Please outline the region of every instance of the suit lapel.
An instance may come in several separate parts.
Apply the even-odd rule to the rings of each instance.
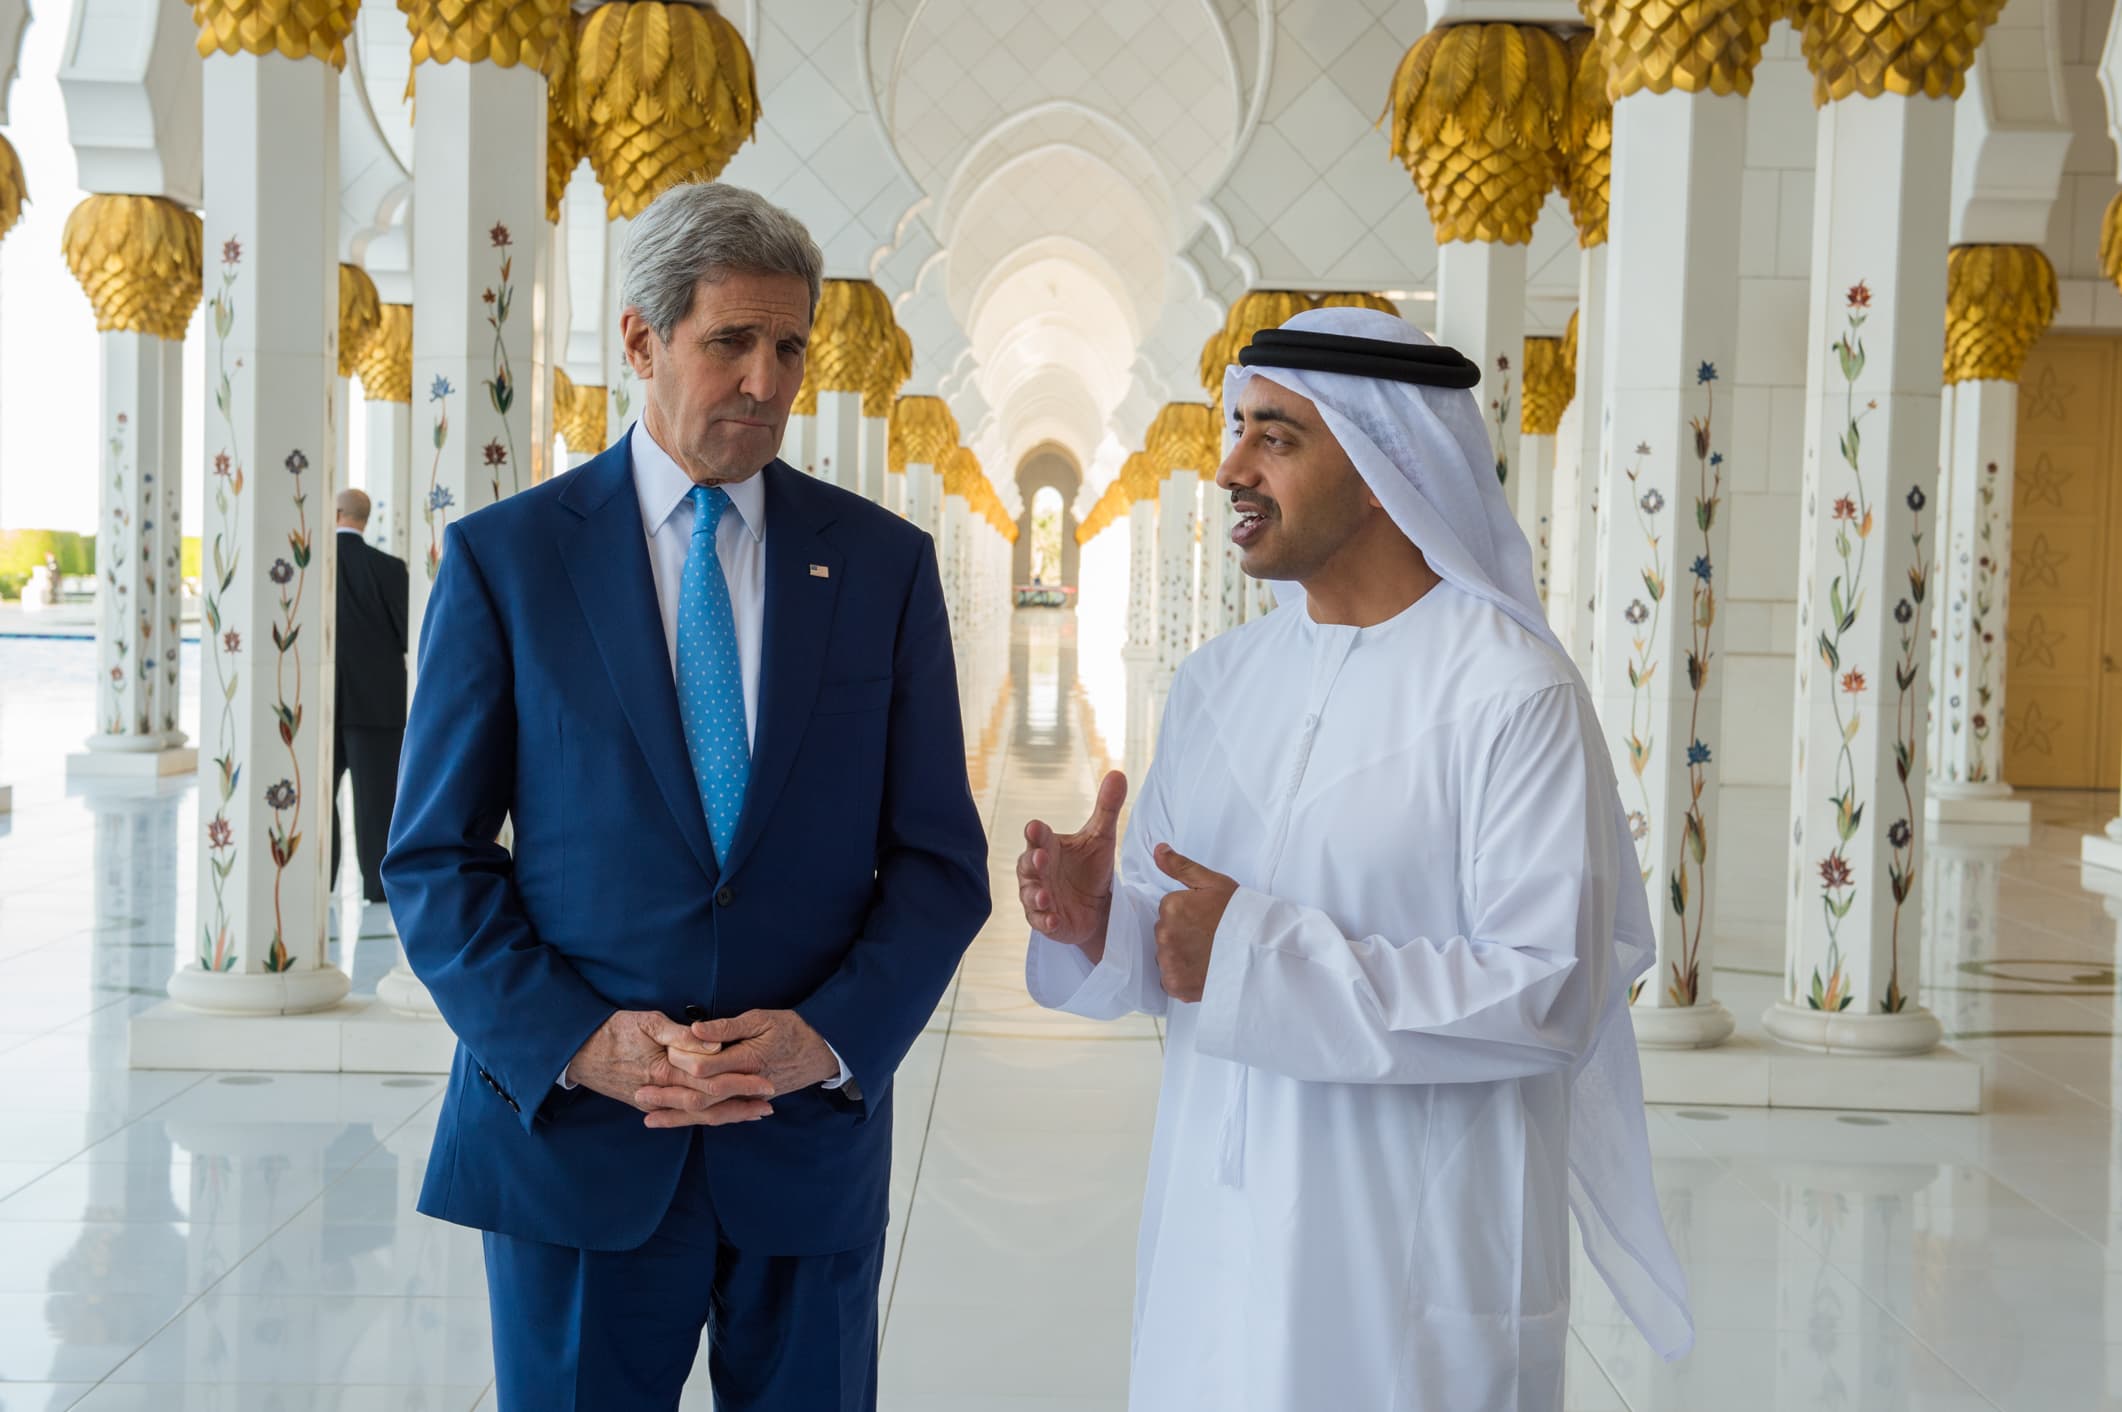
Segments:
[[[627,719],[676,824],[710,880],[718,875],[704,809],[685,742],[631,465],[628,438],[624,437],[597,458],[574,471],[560,502],[581,519],[560,529],[559,553]]]
[[[832,518],[810,494],[811,484],[799,473],[777,460],[765,469],[765,591],[757,733],[747,790],[735,838],[727,854],[726,873],[733,876],[756,842],[784,786],[808,724],[822,678],[831,621],[842,577],[842,558],[818,533]],[[825,569],[823,577],[813,572],[814,565]]]

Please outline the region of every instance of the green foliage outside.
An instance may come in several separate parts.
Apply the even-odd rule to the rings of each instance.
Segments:
[[[66,531],[30,529],[24,530],[0,530],[0,599],[18,600],[33,568],[45,562],[46,554],[56,554],[61,575],[85,576],[95,574],[95,536]],[[180,572],[185,579],[195,581],[200,574],[201,548],[198,536],[185,536],[181,542]]]

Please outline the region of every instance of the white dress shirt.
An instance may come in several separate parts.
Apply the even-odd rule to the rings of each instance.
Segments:
[[[742,685],[749,748],[756,748],[762,633],[765,605],[765,501],[763,471],[744,480],[721,484],[735,513],[725,511],[716,527],[715,548],[730,600]],[[629,449],[656,596],[675,684],[677,624],[682,578],[697,514],[689,494],[695,483],[638,420],[629,431]],[[837,1090],[852,1076],[838,1052],[826,1044],[840,1071],[823,1086]],[[576,1087],[565,1071],[560,1086]]]

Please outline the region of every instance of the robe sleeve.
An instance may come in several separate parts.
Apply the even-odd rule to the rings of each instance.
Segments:
[[[1151,853],[1156,843],[1173,837],[1170,780],[1179,767],[1175,758],[1185,745],[1188,672],[1182,669],[1174,681],[1158,734],[1155,753],[1133,806],[1118,860],[1105,947],[1101,960],[1093,967],[1080,948],[1032,932],[1027,956],[1026,985],[1037,1004],[1096,1020],[1116,1019],[1131,1013],[1165,1015],[1169,1003],[1156,966],[1154,932],[1161,897],[1175,885],[1157,868]]]
[[[1233,896],[1215,936],[1194,1038],[1199,1052],[1303,1080],[1366,1083],[1489,1082],[1573,1068],[1593,1040],[1612,962],[1618,817],[1607,759],[1587,702],[1573,685],[1541,689],[1510,710],[1467,789],[1462,827],[1474,831],[1470,851],[1457,836],[1422,843],[1422,829],[1410,829],[1410,847],[1449,846],[1471,866],[1463,909],[1467,934],[1444,937],[1347,936],[1325,911],[1243,887]]]

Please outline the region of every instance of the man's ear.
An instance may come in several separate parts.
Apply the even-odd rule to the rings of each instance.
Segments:
[[[628,364],[638,378],[649,381],[653,375],[652,345],[656,342],[656,335],[646,319],[635,308],[629,307],[621,315],[622,346]]]

